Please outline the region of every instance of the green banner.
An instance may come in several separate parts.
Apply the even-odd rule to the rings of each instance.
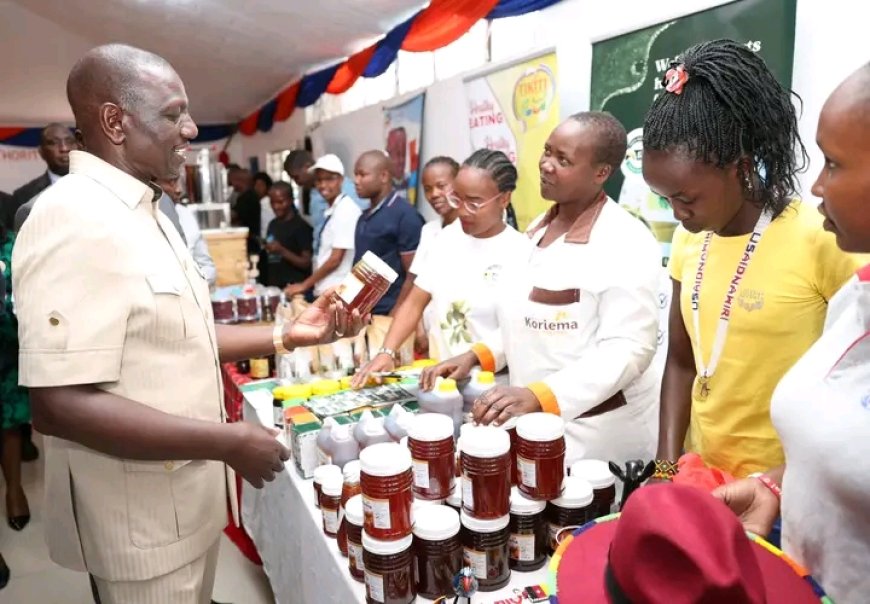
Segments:
[[[665,264],[670,255],[670,243],[676,223],[667,203],[649,191],[641,176],[642,144],[642,125],[651,102],[662,91],[661,80],[670,62],[690,46],[704,41],[727,38],[740,42],[761,55],[783,85],[791,86],[795,35],[796,0],[740,0],[735,2],[599,42],[594,44],[591,79],[591,106],[593,110],[606,110],[615,115],[627,129],[629,148],[621,172],[614,175],[606,186],[608,194],[642,218],[650,227],[662,245]]]

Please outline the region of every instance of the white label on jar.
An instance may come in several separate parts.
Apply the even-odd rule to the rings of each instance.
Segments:
[[[461,480],[462,484],[462,506],[470,510],[474,510],[474,503],[472,483],[471,479],[464,475],[463,475]]]
[[[284,428],[284,415],[282,406],[273,406],[273,422],[276,428]]]
[[[531,562],[535,560],[535,535],[511,533],[509,540],[509,546],[510,558],[522,562]]]
[[[530,488],[537,488],[537,480],[536,463],[533,461],[525,459],[521,457],[517,457],[517,465],[520,482],[523,485]]]
[[[369,599],[373,601],[381,603],[385,602],[384,583],[383,576],[371,573],[369,571],[365,571],[365,582]]]
[[[427,461],[422,461],[414,459],[413,462],[413,472],[414,486],[423,489],[430,489],[429,465]]]
[[[467,548],[463,548],[464,565],[470,567],[474,576],[479,579],[483,580],[488,578],[487,567],[487,553]]]
[[[327,533],[336,534],[338,530],[340,520],[338,510],[336,509],[331,510],[327,508],[322,508],[324,527]]]
[[[366,285],[352,273],[349,273],[338,287],[336,291],[341,300],[350,305],[363,288]]]
[[[372,526],[375,528],[388,530],[392,528],[391,521],[389,500],[372,499],[364,496],[363,500],[364,516],[367,518],[372,517]]]
[[[350,568],[358,572],[362,572],[364,570],[363,555],[363,549],[361,545],[353,543],[352,541],[348,540],[348,555]]]

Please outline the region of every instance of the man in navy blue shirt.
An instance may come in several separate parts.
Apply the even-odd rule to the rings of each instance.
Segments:
[[[400,275],[374,309],[373,315],[391,315],[399,305],[401,292],[419,242],[421,230],[424,222],[419,213],[392,187],[391,166],[388,156],[382,151],[375,150],[364,153],[357,160],[354,173],[356,189],[359,199],[370,199],[370,206],[359,219],[356,226],[354,264],[369,250],[378,256]]]

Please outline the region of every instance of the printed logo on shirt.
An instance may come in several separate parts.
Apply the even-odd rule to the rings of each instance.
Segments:
[[[737,302],[740,307],[747,312],[751,312],[763,309],[765,296],[764,291],[753,289],[747,289],[740,291]]]
[[[498,264],[493,264],[488,267],[484,270],[483,277],[484,281],[488,283],[493,283],[497,282],[499,278],[502,271],[502,265]]]
[[[870,394],[867,394],[862,397],[861,402],[862,407],[866,410],[870,410]]]
[[[579,327],[578,321],[571,320],[567,312],[563,311],[558,311],[552,319],[539,319],[525,316],[525,327],[539,331],[552,332],[561,332],[577,330]]]

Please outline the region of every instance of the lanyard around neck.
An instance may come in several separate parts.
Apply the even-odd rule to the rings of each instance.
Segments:
[[[733,303],[736,299],[741,282],[758,247],[763,234],[772,221],[772,214],[763,210],[752,232],[732,278],[728,282],[726,293],[719,317],[709,363],[705,364],[703,358],[703,349],[701,339],[699,302],[701,286],[706,268],[709,247],[713,236],[712,232],[707,233],[701,251],[691,296],[692,317],[696,340],[695,360],[697,372],[700,379],[705,382],[711,378],[715,372],[723,351],[729,327]]]

